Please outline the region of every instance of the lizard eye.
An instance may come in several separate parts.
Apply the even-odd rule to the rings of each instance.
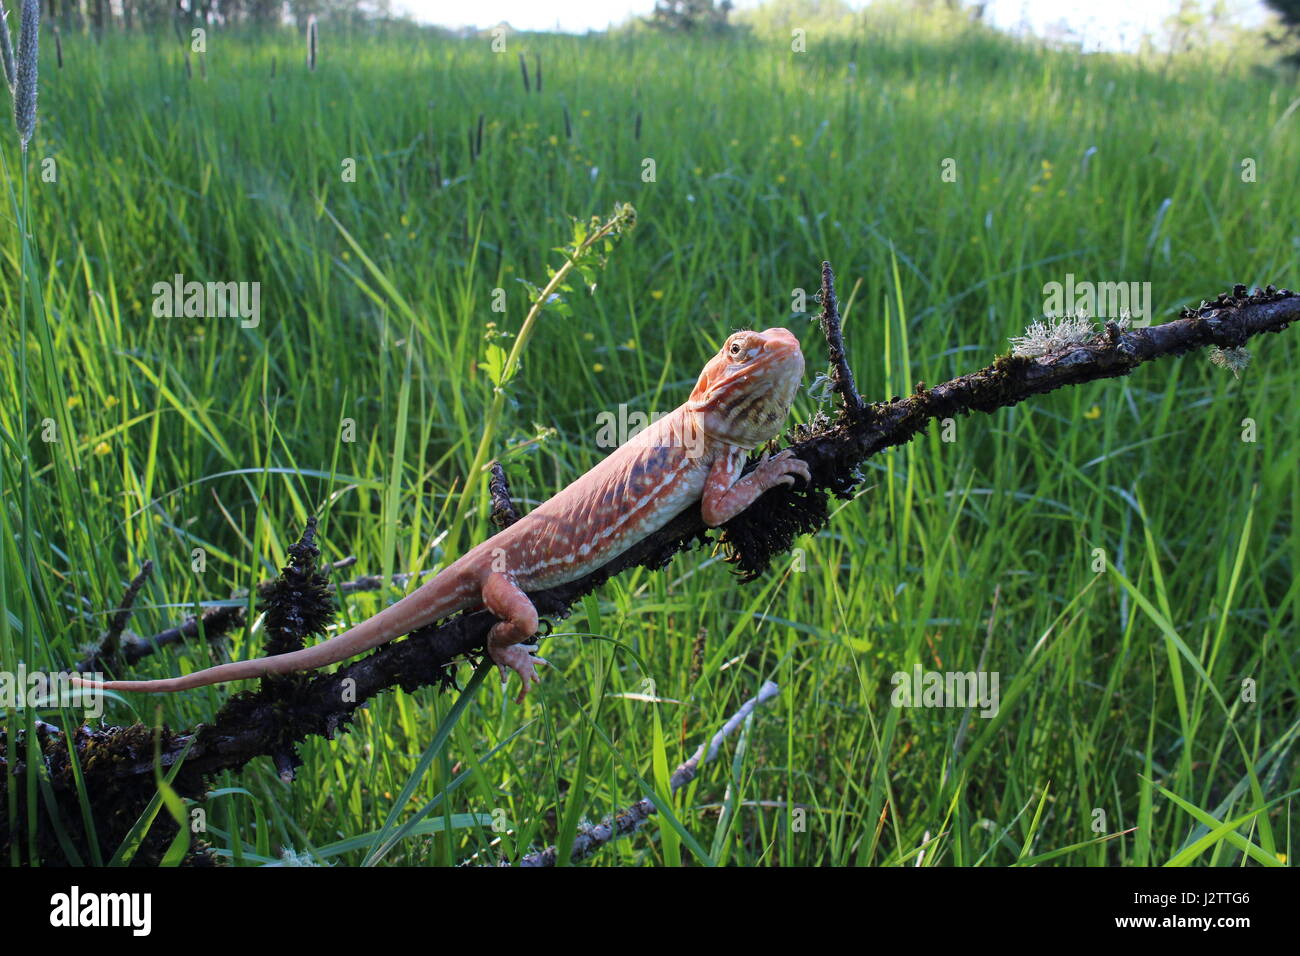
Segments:
[[[739,341],[733,341],[728,347],[728,351],[731,356],[735,357],[740,355],[743,350]]]

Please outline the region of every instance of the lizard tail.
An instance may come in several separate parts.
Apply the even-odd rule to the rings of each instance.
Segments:
[[[73,676],[72,683],[77,686],[116,691],[170,693],[229,681],[244,680],[319,668],[360,654],[478,602],[449,587],[456,575],[444,576],[446,571],[391,606],[333,638],[294,652],[218,665],[176,678],[152,680],[91,681]]]

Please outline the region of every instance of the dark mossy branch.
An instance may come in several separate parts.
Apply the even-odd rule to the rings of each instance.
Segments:
[[[152,560],[145,560],[138,574],[132,579],[125,592],[119,607],[110,620],[108,629],[104,636],[101,646],[108,653],[116,653],[119,647],[119,643],[137,597],[151,574],[154,566]]]
[[[807,488],[775,488],[723,528],[722,539],[739,574],[747,580],[759,575],[802,534],[816,531],[827,522],[829,497],[849,497],[860,480],[859,469],[870,456],[913,439],[930,421],[1006,407],[1065,386],[1125,375],[1146,362],[1206,347],[1237,348],[1255,335],[1280,331],[1300,318],[1300,296],[1271,288],[1248,294],[1242,285],[1164,325],[1134,330],[1109,322],[1097,336],[1035,357],[999,356],[990,366],[931,388],[920,384],[913,395],[865,404],[856,391],[843,342],[830,265],[823,266],[821,324],[832,362],[831,382],[842,403],[833,417],[819,414],[811,423],[794,428],[791,450],[808,464],[813,478]],[[480,651],[494,617],[478,610],[423,629],[329,673],[264,680],[258,689],[234,694],[212,721],[191,731],[163,734],[162,761],[170,766],[187,746],[191,748],[176,787],[183,796],[200,797],[210,775],[238,767],[259,756],[271,755],[283,773],[292,772],[294,744],[312,735],[330,738],[349,723],[364,702],[395,686],[411,692],[427,685],[452,686],[452,664]],[[622,571],[636,567],[661,569],[677,554],[711,541],[697,509],[691,509],[607,564],[576,581],[530,595],[543,618],[564,618],[576,602]],[[152,794],[152,763],[140,756],[140,726],[74,734],[94,804],[118,811],[143,793]],[[295,552],[285,574],[297,583],[283,590],[285,626],[296,636],[319,632],[331,615],[328,589],[319,588],[315,550],[308,539],[305,551]],[[80,819],[61,733],[42,734],[52,792],[67,802],[62,821]],[[494,520],[503,525],[515,518],[503,472],[496,465],[490,482]],[[0,807],[0,828],[7,817]]]
[[[860,416],[864,408],[864,403],[856,388],[853,372],[849,364],[843,338],[840,319],[834,286],[834,277],[830,263],[823,261],[822,266],[822,276],[819,297],[822,307],[819,319],[820,326],[828,345],[828,356],[831,367],[830,378],[833,390],[841,397],[844,411],[849,415]]]
[[[511,499],[508,481],[503,468],[499,461],[493,461],[490,466],[489,490],[492,503],[491,520],[498,529],[503,529],[518,520],[519,516]]]
[[[111,630],[90,651],[87,657],[77,662],[74,669],[80,673],[105,673],[123,677],[135,663],[169,645],[193,640],[199,637],[212,642],[243,626],[246,619],[246,604],[226,604],[207,608],[199,615],[150,636],[142,636],[123,631],[139,588],[136,583],[152,568],[152,562],[145,561],[140,574],[130,585],[116,616],[122,621],[116,640],[110,641]],[[385,580],[379,575],[364,575],[333,585],[343,595],[366,591],[379,590],[385,586]],[[356,557],[350,555],[324,566],[328,574],[356,565]],[[406,573],[392,574],[391,583],[402,588],[414,576]],[[258,583],[259,595],[274,584],[275,580]],[[231,599],[242,597],[237,592]]]

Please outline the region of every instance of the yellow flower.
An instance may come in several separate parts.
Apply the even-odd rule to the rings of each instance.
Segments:
[[[416,237],[416,233],[412,231],[408,233],[407,238],[410,240],[414,240]]]
[[[391,240],[391,234],[387,232],[386,231],[383,235],[383,236],[385,240]]]
[[[596,373],[600,373],[604,371],[604,366],[600,363],[594,363],[592,366],[592,371]]]
[[[93,453],[97,456],[101,456],[109,454],[111,451],[110,445],[105,441],[101,441],[94,448]]]
[[[634,350],[638,347],[634,339],[628,339],[623,345],[624,348],[630,350]]]
[[[589,342],[594,341],[595,335],[591,332],[585,332],[583,335],[583,340]]]
[[[401,226],[405,227],[409,225],[409,219],[407,215],[403,214],[399,220]]]
[[[1100,408],[1098,405],[1094,404],[1088,411],[1084,413],[1084,418],[1090,420],[1095,420],[1100,418],[1102,413]]]
[[[1031,186],[1031,193],[1037,193],[1042,191],[1042,187],[1037,184]]]
[[[796,134],[790,134],[789,139],[792,146],[796,148],[800,148],[804,145],[803,140]]]
[[[664,296],[663,290],[656,289],[651,291],[650,294],[651,298],[657,300],[661,300]]]
[[[579,112],[582,117],[590,117],[592,112],[588,109],[584,109]]]
[[[558,146],[558,135],[553,134],[548,137],[548,142],[553,146]]]
[[[697,165],[694,169],[694,174],[697,176],[702,175],[703,171],[703,168]]]
[[[777,184],[783,184],[786,182],[786,178],[783,173],[776,177]]]
[[[341,258],[346,261],[350,259],[350,252],[347,250],[343,250],[341,254]]]
[[[737,138],[733,138],[730,142],[730,146],[735,147],[739,146],[739,141]]]
[[[107,408],[112,408],[116,406],[119,402],[118,398],[114,395],[109,395],[105,400],[105,404]]]
[[[80,396],[73,395],[68,398],[66,404],[69,410],[79,407],[82,403]]]

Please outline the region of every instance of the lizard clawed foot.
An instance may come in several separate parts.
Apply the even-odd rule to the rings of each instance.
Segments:
[[[508,681],[509,672],[512,670],[519,675],[522,685],[521,691],[516,699],[516,703],[522,702],[533,684],[540,683],[540,678],[535,669],[536,663],[549,664],[545,659],[535,656],[538,646],[534,644],[514,644],[503,646],[495,646],[489,643],[488,654],[501,673],[501,682],[504,689]]]
[[[811,471],[806,462],[795,457],[792,449],[786,448],[774,456],[764,453],[755,470],[765,488],[770,488],[779,485],[793,485],[796,477],[802,478],[806,484],[811,483]]]

